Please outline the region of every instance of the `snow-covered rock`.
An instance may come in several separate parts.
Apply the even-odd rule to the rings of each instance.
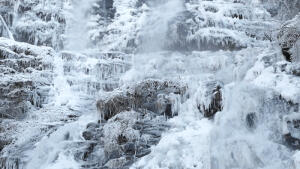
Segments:
[[[157,144],[160,139],[162,132],[168,129],[168,124],[163,116],[158,116],[152,112],[148,111],[144,112],[126,111],[118,114],[103,124],[91,123],[87,125],[87,129],[83,133],[84,138],[89,141],[88,146],[78,154],[80,160],[84,161],[84,168],[89,168],[90,166],[105,167],[110,169],[117,168],[128,168],[135,160],[144,156],[150,153],[150,146]],[[87,133],[94,137],[90,138],[86,137]]]
[[[1,69],[0,78],[1,79],[0,86],[0,98],[1,96],[0,112],[1,116],[7,118],[21,118],[25,116],[27,111],[31,106],[38,107],[42,107],[43,103],[47,102],[48,93],[51,87],[52,83],[52,69],[53,69],[51,60],[53,59],[55,53],[51,48],[43,47],[38,47],[24,43],[17,42],[4,38],[0,38],[0,71]]]
[[[168,81],[153,80],[149,79],[138,83],[132,87],[125,87],[122,91],[122,88],[109,94],[107,98],[103,98],[97,102],[97,106],[98,110],[103,118],[107,120],[121,112],[125,111],[134,110],[144,109],[158,114],[159,115],[164,115],[168,117],[174,117],[178,112],[178,105],[184,100],[184,96],[186,91],[186,86],[176,82]]]
[[[217,50],[221,49],[230,50],[236,50],[251,46],[259,46],[259,41],[268,39],[271,27],[277,24],[272,21],[268,13],[262,6],[251,1],[231,1],[216,0],[212,1],[190,1],[185,4],[186,10],[172,20],[170,27],[169,25],[168,44],[173,50]],[[255,8],[255,10],[251,9]],[[264,20],[264,22],[260,21]]]

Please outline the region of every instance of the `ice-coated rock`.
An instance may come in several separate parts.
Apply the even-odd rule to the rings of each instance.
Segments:
[[[82,134],[85,139],[90,142],[86,149],[81,152],[81,160],[86,161],[84,167],[87,168],[90,166],[106,167],[110,169],[119,168],[129,168],[133,162],[144,156],[149,154],[151,151],[150,147],[158,143],[161,137],[162,132],[167,130],[169,126],[166,121],[165,117],[146,110],[137,112],[135,111],[124,111],[119,113],[104,123],[100,124],[93,123],[88,125],[86,130]]]
[[[293,19],[286,22],[282,25],[278,35],[279,42],[282,49],[282,52],[285,57],[286,60],[290,62],[299,62],[300,60],[300,35],[300,14],[297,14]]]
[[[0,77],[1,81],[0,82],[0,113],[1,117],[6,118],[21,118],[25,116],[28,109],[32,106],[37,107],[41,107],[43,103],[47,102],[48,93],[50,89],[52,82],[52,69],[51,61],[54,56],[54,52],[51,48],[43,47],[38,47],[23,43],[16,42],[5,38],[0,38],[0,71],[1,69]]]
[[[164,115],[168,117],[172,117],[178,113],[178,105],[182,100],[186,90],[186,86],[180,84],[175,82],[170,81],[150,80],[152,79],[140,82],[132,87],[128,87],[127,89],[120,91],[116,91],[112,93],[109,97],[98,100],[97,105],[98,110],[101,114],[102,117],[106,120],[123,111],[135,110],[142,109],[146,110],[151,111],[160,115]]]
[[[290,114],[283,117],[283,135],[286,143],[291,147],[295,149],[300,149],[300,128],[299,130],[300,124],[300,114],[298,113],[292,113],[294,114]]]
[[[52,1],[54,0],[46,1],[37,0],[33,1],[26,1],[20,0],[16,1],[4,0],[1,2],[0,12],[16,40],[32,44],[50,46],[56,49],[62,48],[63,44],[61,36],[64,32],[66,24],[66,14],[64,11],[68,5],[66,1]],[[1,31],[0,32],[0,36],[2,36]]]
[[[90,166],[106,167],[110,169],[117,168],[129,168],[133,162],[151,152],[150,147],[158,143],[161,137],[162,132],[169,128],[168,124],[165,117],[172,118],[179,110],[178,104],[184,99],[187,88],[185,85],[171,81],[153,80],[149,79],[140,82],[132,86],[124,86],[111,92],[109,96],[98,101],[97,106],[100,113],[105,121],[99,124],[93,123],[88,124],[86,130],[81,134],[85,139],[90,142],[86,149],[80,153],[81,154],[81,160],[86,161],[85,167]],[[97,158],[99,155],[99,147],[101,150],[101,154],[104,158]],[[119,90],[123,88],[123,92]]]
[[[258,20],[263,20],[268,17],[268,13],[263,7],[258,7],[255,3],[248,1],[218,1],[218,4],[214,1],[189,1],[185,4],[186,10],[182,12],[175,18],[174,18],[169,26],[167,46],[173,50],[217,50],[221,49],[226,50],[237,50],[251,46],[256,46],[258,45],[257,41],[266,40],[272,25],[275,24],[270,21],[259,22]],[[255,22],[253,19],[254,15],[256,18]],[[254,6],[257,10],[252,10]]]

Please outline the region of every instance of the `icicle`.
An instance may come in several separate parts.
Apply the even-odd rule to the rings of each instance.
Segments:
[[[20,0],[17,0],[14,6],[14,21],[16,17],[17,19],[18,14],[18,10],[20,5]]]
[[[0,15],[0,19],[6,30],[8,34],[9,38],[9,39],[14,40],[13,34],[12,34],[7,25],[5,21],[2,16],[3,15]]]

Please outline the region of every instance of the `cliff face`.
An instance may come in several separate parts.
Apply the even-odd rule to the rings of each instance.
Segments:
[[[62,1],[44,0],[1,0],[0,6],[0,168],[8,169],[19,168],[29,169],[72,168],[114,169],[119,168],[155,168],[244,169],[268,168],[277,169],[296,169],[300,167],[298,150],[300,138],[299,133],[300,75],[299,16],[300,0],[184,0],[86,0],[66,0]]]
[[[48,96],[48,92],[50,89],[50,85],[52,84],[53,68],[51,61],[54,56],[54,51],[50,48],[33,46],[25,43],[18,43],[14,41],[3,38],[0,39],[1,69],[1,106],[0,113],[2,118],[11,118],[15,119],[25,117],[26,113],[31,106],[42,107],[43,104],[47,102]]]
[[[49,46],[53,47],[57,49],[61,48],[63,44],[61,35],[64,33],[66,22],[66,11],[65,6],[67,6],[67,1],[44,1],[36,0],[32,1],[22,0],[18,0],[16,1],[1,1],[1,15],[10,29],[14,37],[18,41],[25,42],[36,45],[42,45]]]

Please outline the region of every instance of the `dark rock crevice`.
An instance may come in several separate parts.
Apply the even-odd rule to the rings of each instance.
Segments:
[[[206,97],[204,98],[209,98],[209,103],[207,104],[202,101],[203,98],[202,97],[198,100],[197,107],[201,114],[202,113],[205,118],[213,118],[215,114],[223,109],[223,104],[222,99],[223,101],[222,94],[222,88],[223,88],[221,83],[216,81],[211,81],[204,84],[204,85],[206,89],[203,91],[202,96]]]

